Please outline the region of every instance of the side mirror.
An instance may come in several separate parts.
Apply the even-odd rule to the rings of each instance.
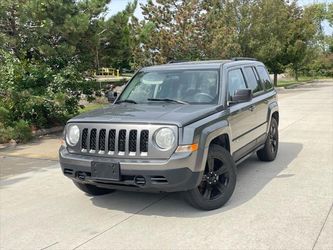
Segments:
[[[241,89],[237,90],[230,103],[239,103],[251,101],[253,96],[252,91],[251,89]]]
[[[107,94],[108,101],[109,103],[113,103],[116,99],[118,95],[117,92],[109,91]]]

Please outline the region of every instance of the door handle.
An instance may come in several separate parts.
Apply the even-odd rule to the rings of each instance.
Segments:
[[[251,105],[249,108],[249,109],[251,112],[254,111],[255,107],[255,105]]]

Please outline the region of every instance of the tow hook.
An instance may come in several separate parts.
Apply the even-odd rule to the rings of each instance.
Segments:
[[[79,179],[83,181],[84,181],[86,177],[86,173],[82,172],[78,172],[77,176],[78,178]]]

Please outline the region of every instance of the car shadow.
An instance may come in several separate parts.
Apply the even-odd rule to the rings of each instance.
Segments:
[[[292,178],[294,174],[279,174],[285,169],[287,169],[291,162],[297,157],[303,146],[298,143],[280,142],[278,155],[274,162],[264,162],[258,161],[255,155],[252,156],[237,167],[237,183],[235,191],[231,199],[222,208],[211,211],[201,211],[192,207],[183,200],[182,193],[158,194],[154,194],[134,192],[117,191],[108,195],[91,197],[91,202],[96,206],[112,210],[117,210],[129,213],[133,213],[133,207],[139,207],[135,213],[139,213],[140,215],[174,217],[200,217],[220,213],[237,207],[249,201],[268,185],[274,178]],[[143,206],[142,201],[146,201]]]

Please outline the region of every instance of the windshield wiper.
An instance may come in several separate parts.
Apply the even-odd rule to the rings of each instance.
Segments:
[[[133,100],[127,99],[123,100],[120,100],[116,102],[116,104],[125,103],[130,103],[137,104],[137,102]]]
[[[188,104],[188,103],[183,101],[177,100],[166,98],[149,98],[146,100],[151,101],[157,101],[168,102],[172,102],[182,104]]]

